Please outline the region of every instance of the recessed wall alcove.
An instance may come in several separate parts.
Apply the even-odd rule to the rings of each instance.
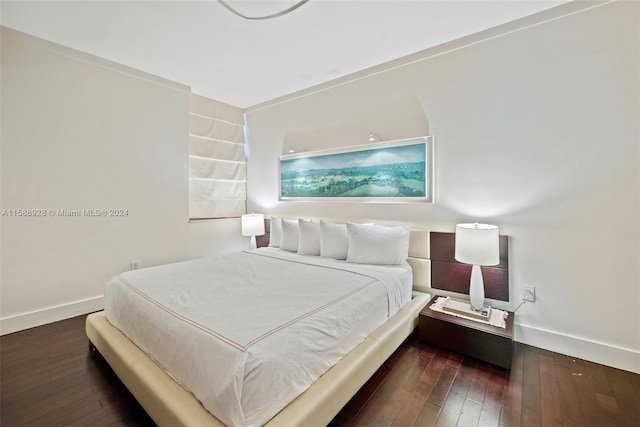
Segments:
[[[291,150],[296,153],[354,146],[367,144],[370,131],[385,141],[397,140],[429,135],[429,123],[424,110],[418,99],[405,100],[372,105],[344,105],[328,106],[326,114],[314,118],[308,122],[304,128],[294,126],[285,134],[281,151],[283,155],[290,154]]]

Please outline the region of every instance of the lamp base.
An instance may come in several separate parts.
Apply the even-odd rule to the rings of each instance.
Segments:
[[[249,249],[256,249],[257,247],[256,237],[255,236],[251,236]]]
[[[473,265],[471,273],[469,294],[470,298],[470,305],[471,309],[475,312],[480,312],[485,309],[484,304],[485,295],[484,290],[484,286],[481,268],[479,265]]]

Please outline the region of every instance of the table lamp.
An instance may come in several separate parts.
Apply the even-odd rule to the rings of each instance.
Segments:
[[[479,312],[484,309],[484,286],[482,272],[480,266],[491,266],[499,264],[499,231],[497,226],[485,224],[456,224],[455,243],[455,259],[460,262],[472,265],[469,293],[471,310]]]
[[[251,237],[250,245],[250,249],[254,249],[257,247],[256,240],[255,236],[263,235],[265,234],[264,215],[251,213],[252,214],[248,214],[242,215],[242,235]]]

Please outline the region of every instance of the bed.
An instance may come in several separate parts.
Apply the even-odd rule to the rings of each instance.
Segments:
[[[408,243],[408,264],[383,266],[349,262],[273,248],[262,248],[213,259],[197,260],[115,275],[107,285],[105,311],[88,315],[86,329],[91,343],[107,361],[143,407],[158,425],[269,425],[326,425],[389,356],[416,327],[419,312],[429,300],[429,232],[412,229]],[[202,297],[207,278],[226,269],[233,271],[244,270],[244,279],[233,282],[230,275],[224,286],[216,288],[216,298]],[[208,364],[187,359],[197,353],[207,355]],[[275,359],[287,358],[287,368],[274,368]],[[279,307],[278,297],[292,294],[293,300]],[[261,279],[277,276],[276,284],[264,284]],[[226,302],[214,309],[202,309],[216,303],[215,298]],[[301,350],[302,335],[310,338]],[[334,332],[342,328],[349,331],[350,335]],[[211,370],[213,366],[223,367],[222,371]],[[182,284],[185,280],[191,283],[189,289]],[[347,318],[334,318],[338,313]]]

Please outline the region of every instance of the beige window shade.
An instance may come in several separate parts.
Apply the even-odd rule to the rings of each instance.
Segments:
[[[190,219],[238,217],[246,213],[246,159],[244,149],[244,132],[242,110],[192,93],[190,99],[189,124],[189,151]]]

